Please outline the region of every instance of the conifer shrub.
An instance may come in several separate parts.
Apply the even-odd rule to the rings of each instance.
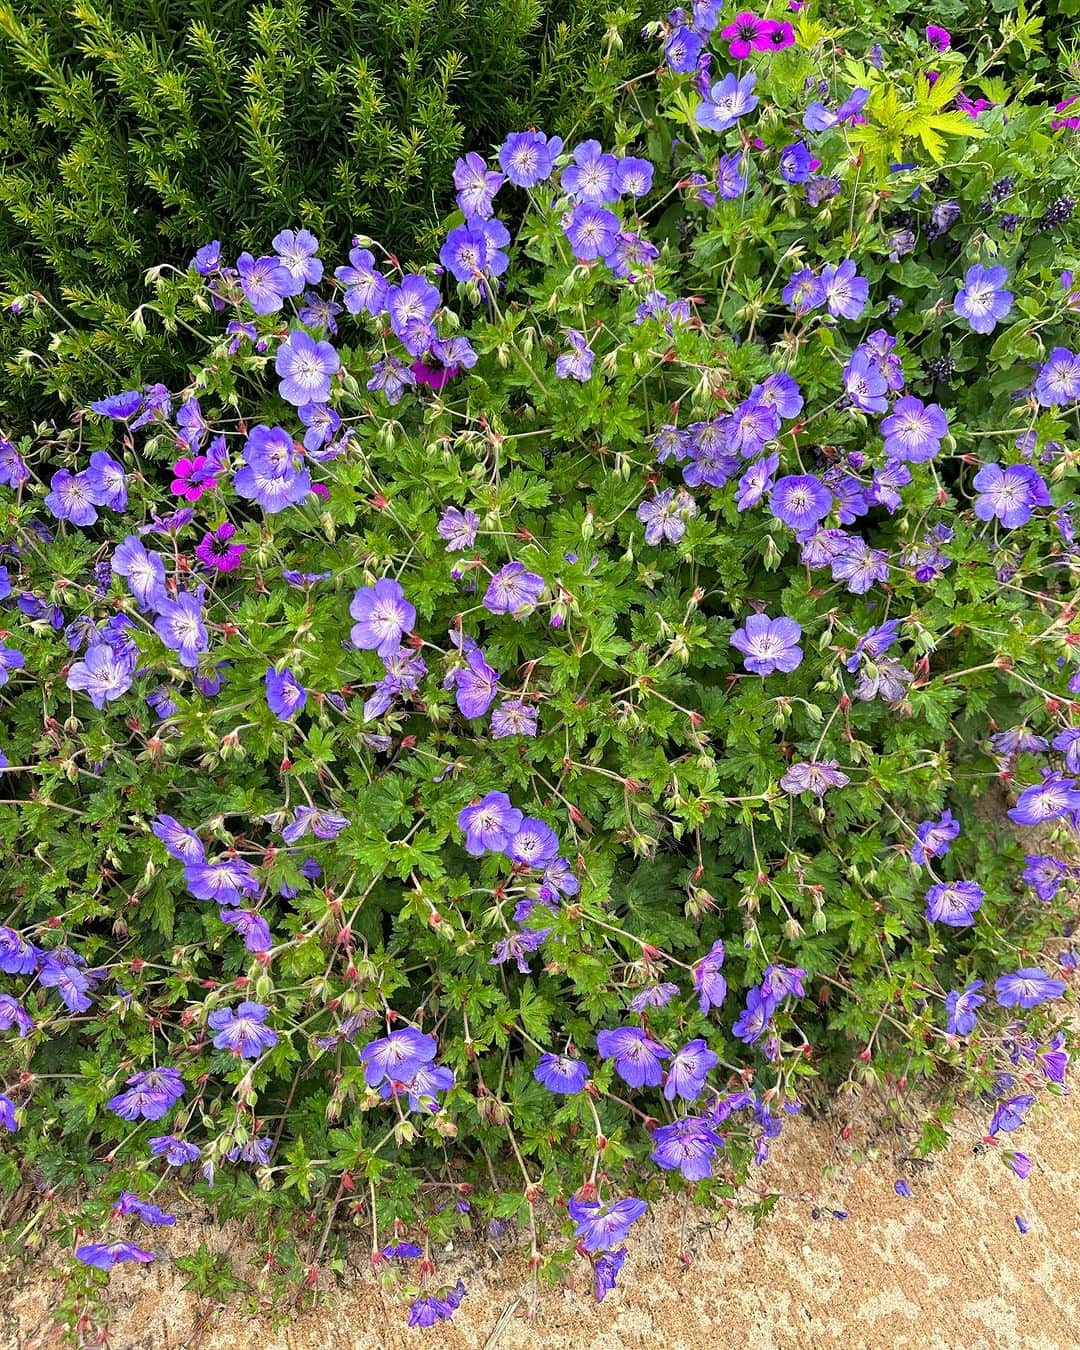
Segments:
[[[73,1254],[69,1308],[84,1319],[116,1263],[163,1259],[191,1196],[260,1221],[290,1292],[315,1285],[352,1227],[423,1327],[450,1316],[466,1293],[462,1270],[435,1258],[486,1231],[519,1232],[538,1282],[587,1261],[601,1299],[635,1258],[634,1222],[667,1191],[713,1206],[733,1201],[802,1104],[838,1088],[891,1101],[917,1159],[972,1119],[1005,1166],[1024,1177],[1023,1121],[1064,1087],[1080,807],[1080,578],[1073,520],[1080,380],[1075,127],[1042,92],[970,70],[960,43],[912,32],[843,56],[814,12],[738,17],[704,5],[650,29],[663,69],[624,88],[607,145],[522,129],[453,165],[458,210],[444,220],[437,259],[411,269],[369,236],[328,258],[302,217],[227,245],[216,239],[152,279],[154,323],[205,342],[184,380],[107,383],[67,426],[0,446],[4,854],[2,1184],[48,1188],[48,1231]]]

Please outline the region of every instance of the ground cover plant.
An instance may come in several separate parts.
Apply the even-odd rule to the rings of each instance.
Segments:
[[[958,1102],[973,1104],[1003,1165],[1027,1175],[1018,1134],[1030,1110],[1064,1090],[1080,793],[1080,638],[1073,506],[1080,380],[1074,203],[1077,145],[1068,86],[1009,82],[994,50],[970,56],[939,26],[856,44],[808,8],[749,15],[702,5],[649,27],[662,68],[624,87],[613,143],[572,142],[526,128],[454,166],[458,211],[446,220],[436,264],[407,271],[383,243],[358,235],[346,257],[325,258],[304,220],[282,221],[256,253],[216,240],[152,276],[155,319],[205,348],[184,384],[110,385],[65,427],[3,443],[3,866],[4,1184],[47,1191],[18,1237],[50,1231],[74,1256],[66,1312],[84,1335],[109,1268],[166,1254],[176,1194],[261,1219],[282,1278],[313,1288],[352,1222],[422,1328],[450,1317],[466,1293],[433,1260],[447,1239],[511,1224],[524,1233],[537,1281],[587,1260],[603,1299],[633,1255],[633,1224],[664,1191],[730,1202],[814,1090],[882,1091],[909,1121],[914,1154],[944,1143]],[[931,1081],[939,1104],[919,1117],[912,1090]],[[988,787],[1006,793],[1007,820],[984,809]]]

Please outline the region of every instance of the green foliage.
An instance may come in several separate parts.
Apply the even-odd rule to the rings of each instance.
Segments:
[[[640,56],[622,55],[622,37],[636,16],[599,0],[339,0],[324,5],[297,0],[161,0],[149,4],[127,0],[0,0],[0,295],[6,301],[36,290],[64,312],[74,331],[43,305],[29,320],[0,329],[0,358],[6,371],[0,402],[9,430],[41,419],[57,402],[87,398],[111,367],[179,374],[189,350],[127,318],[146,299],[143,271],[164,261],[183,268],[194,249],[217,235],[240,249],[267,245],[267,225],[303,222],[341,250],[357,230],[392,240],[404,259],[427,254],[452,188],[451,173],[456,156],[516,128],[542,122],[555,131],[605,125],[613,87]]]

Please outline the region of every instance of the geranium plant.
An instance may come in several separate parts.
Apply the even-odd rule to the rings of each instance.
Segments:
[[[1037,1097],[1061,1090],[1070,949],[1059,944],[1078,872],[1069,847],[1080,816],[1078,569],[1071,510],[1080,386],[1071,206],[1076,144],[1049,105],[1016,96],[935,33],[852,56],[809,12],[729,16],[704,3],[655,27],[665,68],[626,89],[617,145],[567,144],[531,129],[459,162],[439,263],[411,273],[369,238],[324,264],[315,235],[293,222],[258,257],[209,243],[185,270],[157,268],[151,312],[207,341],[186,387],[112,388],[62,429],[14,436],[3,446],[4,629],[6,924],[0,932],[7,1184],[32,1165],[70,1205],[52,1223],[85,1268],[154,1259],[173,1177],[224,1212],[298,1217],[292,1274],[312,1284],[350,1217],[410,1301],[414,1325],[449,1317],[465,1292],[432,1258],[455,1230],[514,1220],[527,1232],[534,1272],[590,1261],[602,1299],[632,1251],[632,1225],[664,1189],[729,1200],[816,1084],[904,1093],[930,1079],[938,1098],[911,1143],[926,1152],[945,1141],[953,1101],[973,1102],[988,1139],[1020,1176],[1030,1164],[1011,1139]]]

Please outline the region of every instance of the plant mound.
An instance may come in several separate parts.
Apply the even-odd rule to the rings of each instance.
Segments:
[[[157,269],[151,308],[206,352],[183,386],[114,386],[57,433],[2,445],[5,925],[0,931],[7,1186],[30,1174],[76,1203],[56,1231],[73,1246],[83,1294],[117,1261],[150,1261],[167,1242],[169,1183],[280,1226],[299,1210],[307,1233],[277,1251],[278,1268],[301,1287],[335,1248],[335,1221],[353,1217],[425,1326],[451,1315],[466,1290],[441,1281],[431,1253],[456,1233],[514,1221],[528,1228],[536,1273],[574,1259],[547,1225],[555,1201],[602,1298],[615,1284],[633,1224],[664,1189],[730,1200],[816,1081],[896,1098],[932,1075],[984,1114],[987,1137],[1020,1176],[1031,1164],[1011,1140],[1040,1092],[1061,1091],[1070,949],[1042,953],[1067,920],[1080,801],[1078,562],[1072,515],[1080,373],[1074,255],[1075,125],[1046,99],[1010,91],[933,30],[852,55],[808,11],[767,19],[701,5],[655,28],[665,67],[624,89],[616,144],[569,144],[529,129],[455,165],[459,212],[446,221],[437,265],[409,272],[369,238],[324,264],[315,233],[294,221],[254,254],[207,243],[184,271]],[[911,1141],[923,1153],[946,1139],[947,1099]],[[989,786],[1004,787],[1010,822],[979,805]]]

